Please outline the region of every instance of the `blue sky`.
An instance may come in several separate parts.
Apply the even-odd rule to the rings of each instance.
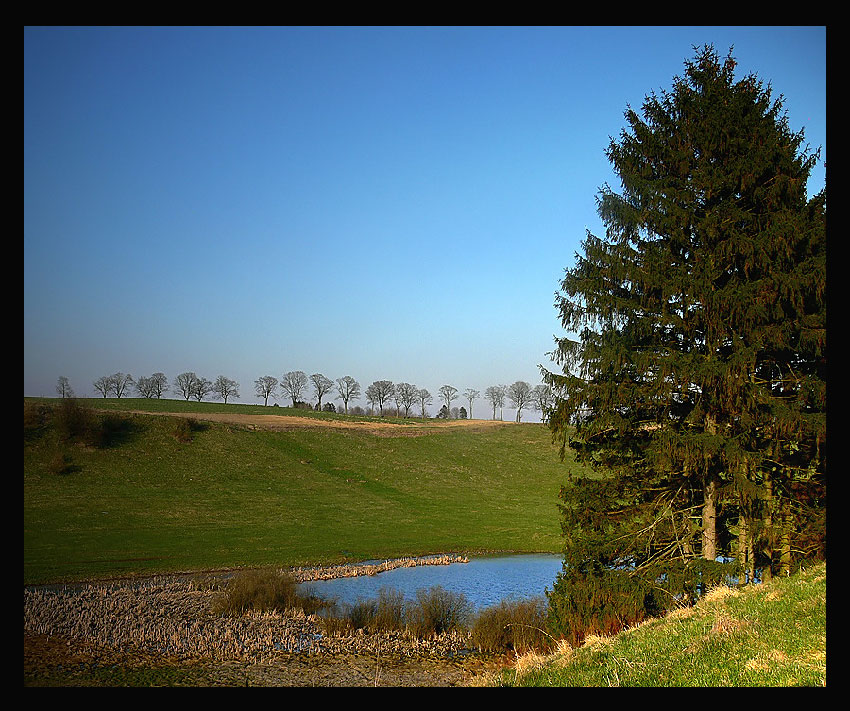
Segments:
[[[524,379],[534,385],[561,328],[552,302],[564,269],[571,266],[586,229],[602,234],[594,200],[602,183],[618,184],[604,155],[610,137],[621,132],[627,103],[638,109],[647,93],[669,88],[695,47],[711,42],[723,56],[733,46],[740,76],[754,71],[784,97],[790,125],[823,153],[808,190],[814,193],[824,185],[826,149],[826,31],[824,27],[663,27],[323,28],[24,28],[24,396],[54,396],[57,377],[66,375],[78,396],[96,396],[91,381],[117,371],[139,375],[193,371],[212,380],[221,373],[240,382],[240,402],[256,402],[253,380],[294,370],[355,377],[363,387],[378,379],[412,382],[436,394],[442,383],[482,391],[474,415],[487,416],[485,387]]]

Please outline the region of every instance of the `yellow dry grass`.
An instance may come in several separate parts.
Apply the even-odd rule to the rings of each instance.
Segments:
[[[532,651],[518,656],[514,665],[514,669],[517,679],[521,679],[533,671],[543,668],[549,660],[549,657]]]

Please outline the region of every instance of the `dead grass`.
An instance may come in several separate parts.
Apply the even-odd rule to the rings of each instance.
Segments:
[[[739,596],[740,591],[733,588],[727,585],[717,585],[711,589],[703,596],[703,600],[707,603],[716,602],[731,597]]]
[[[584,647],[589,648],[596,646],[604,646],[613,643],[615,637],[611,636],[602,636],[594,634],[590,634],[585,637],[583,644]]]
[[[750,625],[744,620],[734,619],[720,613],[715,619],[711,629],[711,634],[731,634],[745,629]]]
[[[285,415],[277,415],[230,413],[192,413],[193,419],[240,425],[248,427],[280,431],[295,429],[334,429],[368,431],[378,434],[402,435],[407,434],[414,436],[445,429],[489,429],[517,424],[509,421],[468,419],[446,420],[429,419],[420,423],[383,421],[367,421]],[[154,414],[175,417],[186,417],[186,413],[172,412],[158,412]],[[147,414],[140,411],[126,411],[130,413]]]
[[[545,667],[549,660],[548,656],[535,652],[529,652],[517,657],[514,667],[517,680],[521,680],[532,672],[539,670]]]

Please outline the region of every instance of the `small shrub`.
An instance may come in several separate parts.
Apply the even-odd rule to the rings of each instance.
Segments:
[[[408,607],[407,622],[407,627],[416,636],[422,638],[452,631],[461,631],[467,629],[472,618],[473,607],[464,594],[448,591],[438,585],[428,590],[417,590],[416,602]]]
[[[238,615],[248,611],[282,611],[299,609],[308,614],[312,614],[327,604],[313,595],[303,595],[299,593],[297,583],[291,575],[273,570],[253,570],[239,572],[228,582],[223,595],[213,609],[218,614]]]
[[[24,401],[24,441],[32,439],[43,433],[46,424],[49,408],[43,404]]]
[[[119,442],[122,438],[126,436],[130,429],[130,421],[119,415],[112,413],[107,413],[101,416],[93,418],[86,436],[86,444],[93,447],[102,448],[111,446]]]
[[[372,622],[372,629],[379,632],[392,631],[399,631],[405,629],[406,607],[403,593],[392,588],[382,587],[379,592],[374,618]]]
[[[101,448],[110,446],[123,437],[130,431],[130,421],[115,413],[107,413],[100,415],[93,410],[81,405],[73,398],[63,398],[55,411],[54,418],[54,425],[60,441],[65,442],[76,442],[91,447]]]
[[[377,600],[367,600],[359,599],[353,604],[346,605],[341,612],[335,609],[333,613],[327,615],[326,629],[332,630],[337,634],[348,632],[359,629],[364,629],[374,633],[380,632],[399,631],[405,629],[405,603],[403,593],[390,588],[380,588]]]
[[[553,642],[546,631],[547,615],[546,601],[542,598],[534,598],[529,600],[515,601],[504,601],[499,604],[482,610],[478,615],[471,629],[473,643],[481,650],[487,652],[500,652],[513,651],[523,654],[532,650],[547,651]]]
[[[173,435],[178,442],[183,442],[183,443],[191,441],[194,428],[194,422],[191,418],[182,417],[177,418],[174,426]]]
[[[364,629],[373,632],[387,632],[403,630],[405,626],[405,611],[404,594],[391,588],[381,588],[378,592],[378,600],[359,600],[352,605],[347,605],[341,615],[337,615],[340,619],[344,619],[346,624],[337,626],[353,630]]]
[[[79,404],[77,400],[72,398],[64,398],[55,410],[54,423],[59,439],[66,442],[79,441],[88,444],[93,440],[97,440],[97,424],[94,412],[90,409]]]
[[[72,461],[70,456],[64,449],[60,447],[56,451],[48,463],[48,470],[51,474],[59,476],[66,475],[73,471]]]
[[[347,606],[345,616],[353,629],[371,629],[377,612],[377,602],[373,600],[364,600],[360,599],[354,603]]]
[[[626,571],[616,570],[589,571],[577,569],[566,573],[560,573],[548,595],[548,628],[557,637],[565,639],[573,646],[580,646],[587,635],[611,636],[650,617],[657,616],[663,602],[659,597],[659,593],[648,583],[637,576],[633,577]]]

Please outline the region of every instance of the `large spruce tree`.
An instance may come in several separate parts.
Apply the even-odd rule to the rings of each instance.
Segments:
[[[707,46],[698,50],[670,91],[647,95],[640,114],[627,107],[627,126],[606,152],[622,184],[619,193],[604,185],[597,200],[605,238],[588,233],[574,267],[567,270],[555,303],[568,336],[557,339],[554,359],[563,372],[544,371],[544,378],[560,395],[549,422],[554,436],[580,460],[598,467],[597,477],[570,481],[561,491],[565,552],[565,568],[549,598],[554,627],[575,637],[593,628],[608,631],[697,593],[709,582],[728,572],[717,559],[734,560],[743,579],[789,571],[796,560],[825,554],[825,191],[808,200],[806,182],[820,155],[803,145],[803,132],[792,132],[779,98],[754,75],[735,80],[735,60]]]

